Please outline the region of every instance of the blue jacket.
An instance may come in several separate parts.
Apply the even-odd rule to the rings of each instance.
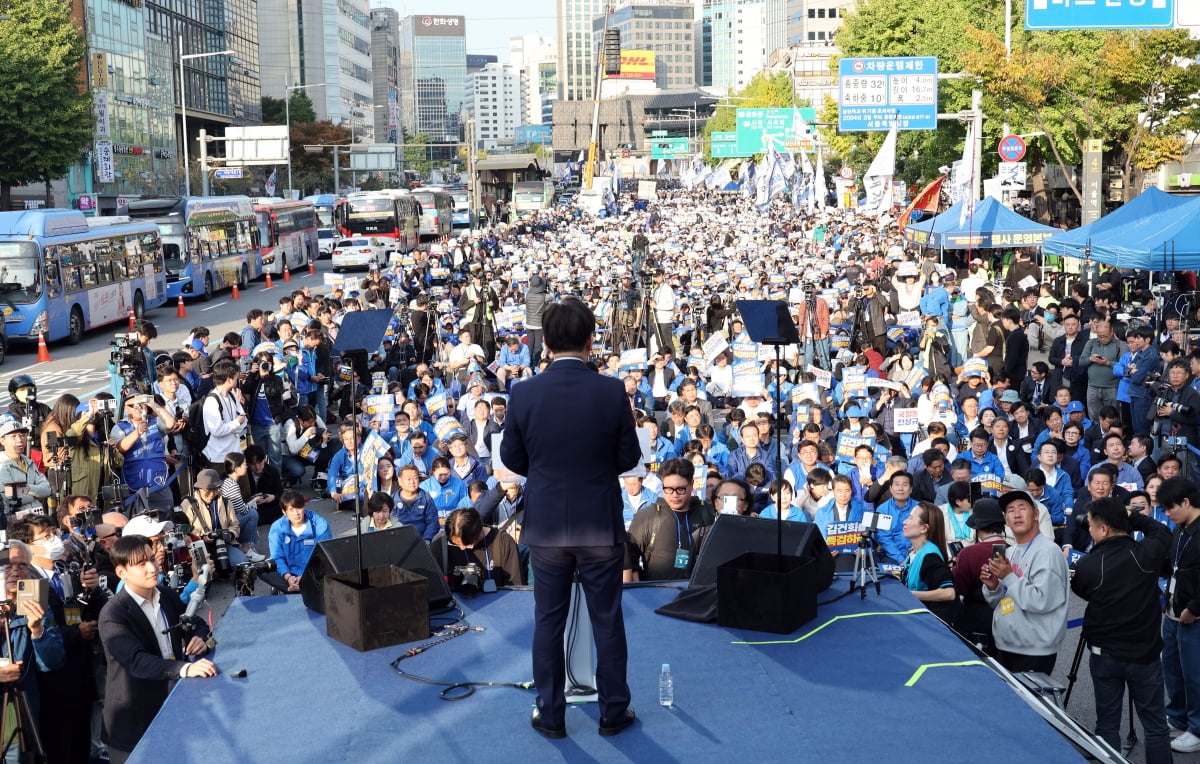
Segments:
[[[827,502],[816,511],[812,522],[818,527],[823,536],[827,538],[827,531],[830,524],[837,522],[834,506],[834,502]],[[864,512],[862,501],[852,498],[850,499],[848,519],[844,522],[855,523],[861,523]]]
[[[808,518],[805,512],[797,507],[789,505],[783,519],[786,521],[803,522],[808,522]],[[758,517],[764,519],[774,519],[778,518],[778,510],[776,504],[773,502],[759,512]]]
[[[444,518],[455,509],[471,506],[466,485],[462,480],[452,473],[444,486],[438,482],[436,478],[430,477],[421,483],[420,487],[429,495],[436,507],[439,518]]]
[[[744,479],[748,466],[753,463],[759,463],[765,467],[768,477],[767,482],[774,480],[776,476],[774,468],[773,457],[766,449],[759,447],[755,455],[752,459],[746,451],[744,446],[740,446],[735,450],[731,452],[728,461],[730,477],[740,478]]]
[[[467,485],[475,481],[486,481],[488,477],[487,470],[479,459],[474,456],[467,454],[468,469],[465,475],[461,474],[453,459],[451,459],[451,466],[452,474],[458,477]]]
[[[330,493],[344,493],[341,489],[349,480],[355,476],[355,465],[352,455],[343,447],[337,451],[330,461],[327,473],[329,481],[329,487]],[[358,494],[365,501],[368,495],[367,489],[373,486],[364,485],[363,481],[359,481]]]
[[[66,656],[63,634],[60,627],[56,625],[53,615],[48,608],[42,620],[44,631],[41,639],[33,640],[29,631],[27,618],[23,616],[14,616],[9,625],[12,645],[12,655],[9,657],[8,646],[4,640],[0,640],[0,654],[23,663],[21,678],[18,683],[19,688],[26,691],[32,710],[35,714],[39,711],[40,700],[37,676],[38,672],[49,672],[64,667]]]
[[[1054,486],[1047,485],[1043,489],[1043,494],[1040,501],[1047,509],[1050,515],[1052,523],[1057,526],[1065,524],[1065,516],[1064,509],[1067,505],[1065,504],[1061,492]],[[1067,486],[1071,486],[1069,480],[1064,473],[1063,480]]]
[[[402,524],[413,526],[427,542],[433,539],[440,528],[438,508],[428,493],[424,490],[419,490],[416,498],[410,503],[402,499],[399,493],[393,494],[394,506],[391,516]]]
[[[880,545],[884,551],[893,561],[900,563],[904,561],[911,547],[911,543],[903,534],[902,524],[919,502],[911,498],[902,506],[898,505],[895,499],[891,497],[876,508],[877,513],[887,514],[892,517],[892,526],[890,530],[879,530],[877,533]]]
[[[939,285],[922,296],[919,302],[919,310],[923,316],[937,315],[942,319],[942,327],[948,330],[951,328],[951,308],[949,296],[945,288]]]
[[[1006,474],[1004,468],[997,455],[990,451],[986,451],[982,459],[977,459],[972,452],[968,450],[965,454],[960,454],[960,458],[965,458],[969,460],[971,464],[972,475],[973,477],[985,474],[990,474],[1002,477]]]
[[[330,526],[324,518],[310,510],[305,510],[306,527],[304,533],[298,536],[294,534],[291,524],[286,515],[276,520],[271,526],[269,532],[270,557],[275,561],[280,576],[287,574],[298,576],[302,574],[319,542],[332,538]]]

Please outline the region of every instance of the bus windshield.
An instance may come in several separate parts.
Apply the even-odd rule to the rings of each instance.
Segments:
[[[27,304],[33,302],[41,296],[43,282],[39,270],[38,246],[32,242],[0,242],[0,300],[10,304]]]
[[[396,226],[395,212],[393,200],[384,198],[378,199],[364,199],[352,200],[348,202],[348,213],[346,227],[352,233],[358,235],[364,235],[394,233]]]
[[[334,224],[334,208],[331,206],[319,205],[314,208],[320,227],[332,227]]]
[[[187,264],[186,255],[183,246],[185,239],[185,227],[183,223],[177,222],[157,222],[161,240],[165,266],[168,274],[173,276],[180,274]]]
[[[423,209],[430,210],[435,208],[435,202],[433,194],[413,194],[414,198],[419,201]]]
[[[273,242],[270,227],[270,212],[263,210],[256,210],[255,215],[260,246],[270,246]]]

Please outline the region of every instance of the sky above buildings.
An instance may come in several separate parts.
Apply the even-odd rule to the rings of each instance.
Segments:
[[[496,55],[501,63],[508,63],[509,37],[535,33],[548,37],[554,37],[556,24],[554,0],[520,0],[516,2],[503,2],[499,0],[441,0],[437,2],[405,2],[401,0],[372,0],[371,7],[388,6],[396,9],[402,16],[435,13],[465,16],[467,21],[466,32],[466,51],[471,54]]]

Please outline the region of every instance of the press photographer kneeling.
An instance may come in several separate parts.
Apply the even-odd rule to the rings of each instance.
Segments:
[[[446,575],[453,590],[473,593],[477,591],[494,592],[500,587],[522,584],[517,546],[509,534],[484,525],[478,512],[473,508],[461,508],[451,512],[446,521],[445,528],[430,543],[430,550]]]

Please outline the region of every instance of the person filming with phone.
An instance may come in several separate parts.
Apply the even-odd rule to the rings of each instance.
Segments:
[[[1053,670],[1057,655],[1065,637],[1068,600],[1068,569],[1065,557],[1052,539],[1040,533],[1035,502],[1025,490],[1012,490],[999,497],[999,505],[1017,544],[1010,547],[997,543],[993,545],[993,554],[980,570],[984,599],[993,610],[993,633],[1000,664],[1012,672],[1038,671],[1049,675]]]

